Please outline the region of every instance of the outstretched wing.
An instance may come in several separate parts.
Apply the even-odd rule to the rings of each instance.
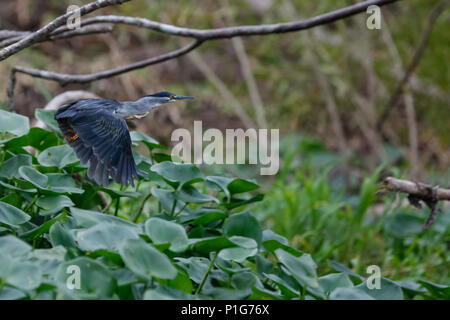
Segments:
[[[99,184],[104,186],[108,186],[108,177],[110,176],[117,182],[127,186],[129,182],[134,187],[133,177],[137,178],[140,173],[133,159],[131,148],[131,140],[125,120],[116,118],[113,113],[119,104],[116,100],[102,99],[87,99],[78,101],[72,104],[61,107],[57,112],[55,117],[63,134],[67,139],[69,144],[75,151],[78,157],[83,164],[89,162],[88,176],[93,179]]]

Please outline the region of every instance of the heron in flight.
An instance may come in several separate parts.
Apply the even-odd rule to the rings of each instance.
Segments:
[[[160,105],[175,101],[195,98],[187,96],[179,96],[169,92],[160,92],[155,94],[147,95],[136,101],[122,102],[112,99],[85,99],[64,105],[57,110],[55,117],[61,131],[69,144],[74,150],[83,165],[89,163],[88,176],[101,185],[107,187],[110,175],[118,183],[126,186],[130,184],[134,187],[133,177],[137,179],[142,174],[137,167],[132,154],[130,134],[125,120],[140,119],[148,115],[151,109]]]

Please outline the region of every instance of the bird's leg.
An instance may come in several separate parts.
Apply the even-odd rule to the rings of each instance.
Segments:
[[[69,142],[73,142],[76,141],[79,137],[77,133],[72,129],[68,129],[67,131],[73,135],[71,136],[66,136],[66,138]]]

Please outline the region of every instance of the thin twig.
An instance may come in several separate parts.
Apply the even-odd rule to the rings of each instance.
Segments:
[[[406,180],[398,179],[392,177],[388,177],[384,179],[384,186],[386,190],[391,191],[406,193],[423,199],[429,199],[432,197],[431,190],[433,186],[426,184],[418,182],[418,183]],[[439,201],[445,200],[446,201],[450,201],[450,189],[438,188],[436,191],[436,196]]]
[[[46,38],[56,29],[61,26],[65,25],[68,19],[73,16],[74,12],[68,12],[60,16],[40,29],[39,30],[28,35],[19,41],[7,47],[0,50],[0,61],[4,60],[14,54]],[[99,0],[80,7],[79,11],[80,17],[101,8],[108,6],[117,4],[121,4],[131,0]]]

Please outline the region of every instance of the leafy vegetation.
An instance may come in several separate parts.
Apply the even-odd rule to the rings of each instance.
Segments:
[[[125,190],[114,184],[107,188],[97,186],[86,179],[86,167],[81,165],[57,132],[29,127],[27,117],[1,111],[0,222],[0,299],[316,299],[375,299],[450,298],[450,287],[426,281],[394,281],[382,277],[380,290],[368,290],[365,278],[343,264],[331,261],[321,277],[323,261],[330,257],[346,258],[345,252],[358,249],[358,238],[372,235],[364,217],[373,200],[375,176],[364,183],[356,210],[332,198],[325,180],[326,174],[313,181],[300,175],[284,188],[278,183],[286,208],[276,198],[281,196],[275,190],[265,201],[256,191],[259,187],[255,181],[223,176],[205,176],[195,165],[175,163],[155,150],[162,147],[151,138],[141,133],[132,133],[135,145],[140,142],[148,148],[150,157],[135,153],[137,164],[145,174],[134,189]],[[283,236],[263,227],[256,217],[248,211],[249,203],[261,201],[267,206],[280,205],[278,221],[272,217],[274,229],[293,239],[294,246]],[[401,236],[396,244],[405,255],[421,246],[421,237],[413,247]],[[68,289],[74,266],[79,268],[81,277],[80,289]],[[41,110],[39,117],[51,128],[55,128],[51,115]],[[294,198],[290,192],[300,180],[304,188],[300,197]],[[392,232],[397,233],[396,223],[413,220],[409,215],[392,224]],[[439,242],[439,230],[434,230],[434,241]],[[306,250],[298,250],[300,242]]]

